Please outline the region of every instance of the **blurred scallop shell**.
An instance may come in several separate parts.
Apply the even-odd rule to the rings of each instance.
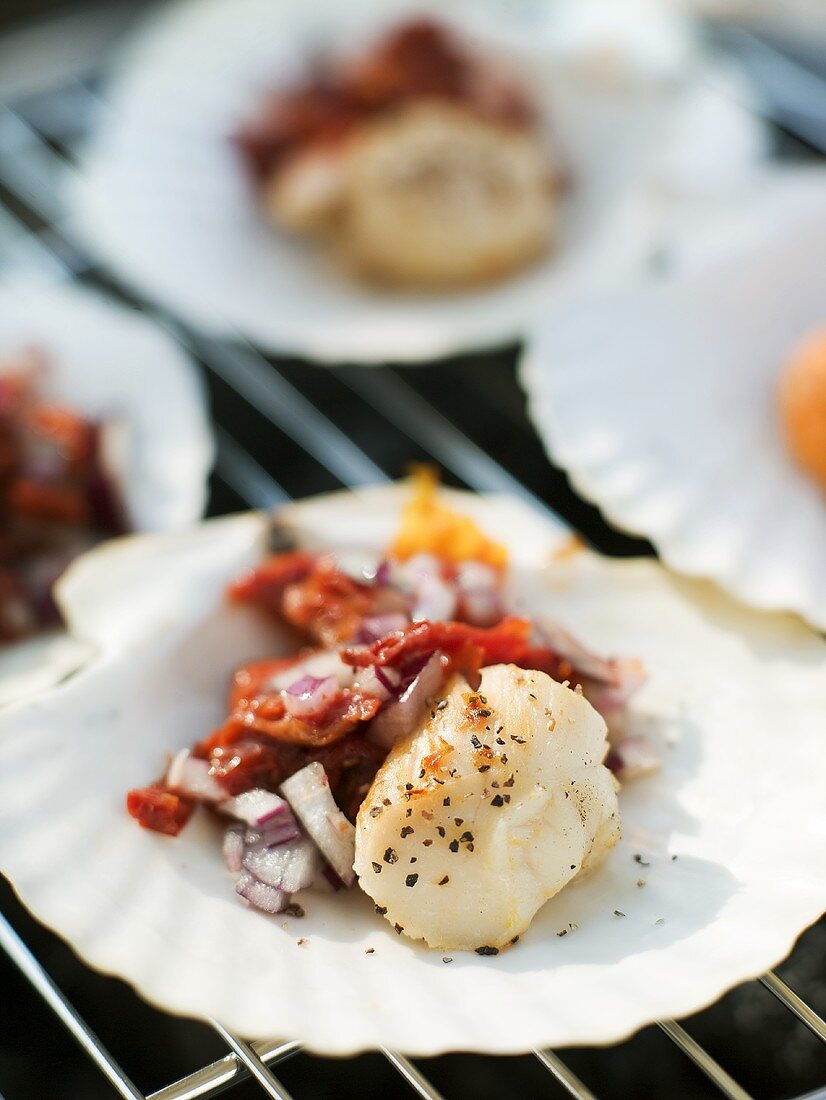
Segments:
[[[700,58],[682,24],[662,26],[654,42],[669,42],[658,66],[651,66],[651,35],[639,21],[629,23],[607,55],[587,25],[553,18],[553,6],[457,2],[448,11],[434,0],[388,4],[373,0],[342,4],[327,0],[191,0],[165,6],[124,55],[107,93],[107,105],[70,189],[74,226],[89,248],[143,293],[171,307],[196,326],[221,335],[241,335],[270,350],[330,362],[420,361],[518,338],[548,302],[599,274],[607,259],[627,276],[635,256],[618,252],[609,226],[614,205],[660,167],[663,146],[676,146],[692,165],[713,163],[721,176],[752,165],[766,148],[765,127],[736,101],[746,94],[737,80],[738,96],[716,95],[700,129],[687,123],[708,99],[712,72],[729,88],[731,79]],[[362,286],[312,245],[276,232],[264,222],[230,139],[274,85],[294,79],[308,59],[326,48],[351,49],[388,23],[424,11],[448,20],[517,69],[539,103],[552,149],[557,148],[572,185],[564,203],[559,247],[536,265],[495,286],[451,294],[401,294]]]
[[[215,824],[199,814],[176,841],[140,830],[124,810],[124,791],[159,774],[167,754],[200,737],[223,717],[222,685],[239,661],[288,649],[286,634],[221,597],[224,584],[263,553],[268,521],[258,514],[211,521],[187,533],[129,539],[94,550],[73,566],[60,586],[60,597],[75,635],[94,643],[99,655],[74,678],[30,704],[0,715],[0,867],[31,911],[68,941],[88,963],[129,980],[145,998],[168,1010],[196,1017],[214,1016],[245,1036],[296,1037],[318,1052],[340,1055],[382,1045],[423,1056],[455,1049],[510,1053],[537,1047],[613,1042],[655,1019],[688,1014],[779,961],[826,905],[826,759],[822,751],[826,646],[797,619],[748,611],[708,584],[674,577],[652,561],[611,561],[573,547],[564,532],[513,499],[453,493],[450,499],[512,548],[516,602],[551,614],[600,651],[641,656],[650,675],[636,702],[637,721],[646,721],[662,745],[663,771],[622,790],[624,838],[601,871],[552,899],[517,946],[493,959],[456,953],[451,961],[397,936],[360,892],[301,894],[305,918],[270,918],[239,905],[222,861]],[[303,539],[375,562],[397,522],[404,492],[393,487],[318,498],[282,509],[278,516]]]
[[[791,349],[807,331],[826,322],[826,172],[819,170],[780,173],[722,207],[699,236],[690,216],[670,243],[672,274],[614,293],[586,298],[571,307],[549,312],[528,345],[521,368],[532,416],[553,461],[565,468],[578,491],[598,504],[611,523],[651,539],[665,563],[684,573],[711,578],[736,596],[762,609],[795,611],[820,629],[826,628],[826,497],[795,467],[782,439],[776,407],[777,378]]]
[[[117,466],[118,481],[133,529],[140,531],[164,531],[187,527],[203,515],[213,451],[204,388],[194,365],[172,340],[136,312],[113,304],[95,292],[65,285],[35,286],[22,280],[0,286],[0,363],[27,346],[43,349],[47,365],[39,392],[91,417],[116,421],[122,427]],[[88,656],[88,647],[63,633],[50,632],[15,645],[0,647],[0,707],[46,686],[66,675]]]

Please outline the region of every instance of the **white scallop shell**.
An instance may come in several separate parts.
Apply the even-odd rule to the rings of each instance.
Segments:
[[[637,251],[623,258],[606,227],[616,200],[653,172],[667,146],[695,167],[712,163],[719,174],[753,163],[766,146],[763,126],[724,96],[707,93],[708,68],[696,66],[689,44],[678,34],[665,34],[671,65],[653,71],[632,27],[617,56],[591,58],[566,26],[554,33],[550,6],[523,13],[524,25],[514,6],[463,2],[452,5],[448,16],[468,33],[488,41],[518,65],[549,118],[551,141],[557,141],[573,184],[563,212],[562,238],[557,251],[533,268],[493,287],[453,294],[401,294],[366,288],[338,269],[316,247],[272,231],[261,217],[230,139],[276,81],[291,78],[308,54],[331,41],[352,43],[380,23],[428,8],[448,17],[437,0],[388,4],[372,0],[343,4],[330,0],[192,0],[165,8],[129,51],[108,94],[109,102],[71,191],[75,228],[94,251],[144,293],[172,307],[196,326],[223,335],[239,333],[264,347],[329,362],[419,361],[517,338],[551,298],[569,291],[583,275],[599,273],[607,257],[627,275]],[[695,126],[698,102],[706,105],[702,127]]]
[[[613,524],[650,538],[667,565],[685,573],[711,578],[742,599],[762,609],[795,611],[819,628],[826,629],[826,496],[796,468],[782,440],[775,398],[778,374],[796,342],[811,328],[826,323],[826,172],[819,169],[765,179],[736,209],[734,199],[707,222],[705,238],[690,237],[690,217],[673,249],[677,272],[669,278],[586,299],[571,308],[550,311],[528,345],[521,369],[532,416],[553,460],[566,468],[577,490],[597,503]]]
[[[213,451],[204,388],[194,365],[172,340],[136,312],[113,304],[95,292],[65,285],[35,286],[21,280],[0,287],[0,361],[30,344],[45,351],[48,365],[40,392],[91,416],[123,421],[124,446],[118,480],[133,528],[140,531],[165,531],[189,526],[203,515]],[[87,649],[62,633],[48,633],[17,645],[0,647],[0,706],[44,687],[71,671],[87,656]]]
[[[625,838],[598,874],[566,890],[544,908],[518,946],[493,959],[456,953],[452,962],[396,935],[362,893],[302,895],[305,919],[269,918],[239,905],[223,865],[214,824],[198,815],[176,841],[142,831],[124,813],[124,791],[157,775],[167,754],[201,736],[223,716],[222,683],[239,660],[285,649],[288,640],[245,609],[224,604],[221,586],[261,554],[266,521],[256,514],[212,521],[188,533],[135,539],[100,548],[75,564],[61,586],[61,597],[75,632],[98,646],[99,657],[65,685],[0,717],[0,867],[35,914],[65,937],[90,964],[128,979],[148,999],[176,1013],[216,1017],[244,1035],[298,1037],[316,1051],[340,1055],[381,1044],[423,1056],[453,1049],[519,1053],[535,1046],[611,1042],[660,1017],[687,1014],[777,962],[826,905],[826,759],[822,751],[822,717],[826,703],[826,646],[797,619],[748,611],[708,584],[677,578],[649,560],[614,562],[566,546],[563,532],[512,499],[452,494],[454,505],[473,513],[492,535],[506,538],[513,552],[516,590],[529,607],[550,611],[599,650],[642,656],[650,675],[636,706],[659,729],[665,762],[661,775],[628,786],[621,794]],[[403,493],[391,488],[317,498],[283,510],[282,518],[316,542],[375,559],[395,526]]]

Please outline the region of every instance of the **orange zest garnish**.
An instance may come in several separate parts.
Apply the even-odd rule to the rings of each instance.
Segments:
[[[466,561],[478,561],[500,570],[506,568],[508,556],[506,548],[485,535],[470,517],[456,512],[438,501],[439,482],[436,472],[429,466],[417,466],[411,476],[413,495],[403,510],[401,526],[389,549],[389,556],[403,562],[420,553],[432,554],[441,561],[454,564]]]

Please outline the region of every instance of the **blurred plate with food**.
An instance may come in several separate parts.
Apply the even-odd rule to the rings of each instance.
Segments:
[[[378,1045],[426,1056],[453,1049],[515,1054],[536,1047],[615,1041],[653,1020],[690,1013],[776,963],[825,905],[822,714],[826,699],[823,641],[794,617],[753,612],[704,582],[676,577],[651,560],[611,561],[588,551],[556,525],[513,498],[443,492],[421,474],[415,493],[398,486],[317,497],[278,510],[211,521],[184,533],[132,538],[95,549],[73,565],[57,589],[73,635],[96,646],[95,660],[55,691],[0,716],[0,866],[26,904],[94,966],[129,980],[149,1000],[173,1012],[216,1018],[245,1036],[297,1038],[317,1052],[342,1055]]]
[[[60,616],[51,594],[54,582],[73,559],[99,541],[131,531],[164,531],[188,526],[202,516],[213,451],[203,390],[194,366],[172,341],[146,320],[90,291],[62,286],[38,288],[22,283],[0,287],[0,706],[56,681],[88,656],[88,648],[60,630]]]
[[[107,108],[72,187],[76,227],[91,248],[143,292],[175,308],[192,323],[214,333],[242,335],[273,351],[329,361],[415,361],[515,339],[549,300],[597,274],[605,261],[627,273],[637,256],[619,254],[608,229],[616,201],[657,170],[684,170],[712,158],[719,173],[753,162],[763,149],[763,127],[747,112],[723,99],[696,125],[709,68],[683,25],[649,13],[653,23],[625,19],[623,33],[600,37],[588,20],[534,12],[531,19],[495,5],[382,4],[365,0],[352,4],[209,0],[168,7],[126,52],[109,90]]]
[[[710,578],[755,607],[797,612],[818,628],[826,628],[826,310],[822,290],[826,273],[826,177],[819,169],[784,174],[745,197],[738,210],[724,206],[704,238],[689,216],[672,254],[672,273],[615,293],[587,297],[569,308],[550,311],[527,347],[521,370],[534,420],[553,460],[565,468],[578,491],[598,504],[612,523],[650,539],[665,562],[681,572]]]

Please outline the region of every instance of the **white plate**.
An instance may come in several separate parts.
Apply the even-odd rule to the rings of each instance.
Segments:
[[[117,306],[92,291],[64,285],[37,287],[21,281],[0,286],[0,362],[29,344],[44,350],[49,366],[39,391],[89,416],[124,421],[126,447],[119,485],[134,530],[165,531],[189,526],[203,515],[213,451],[204,388],[194,365],[168,337],[134,311]],[[45,687],[76,667],[88,654],[87,649],[61,633],[49,633],[17,645],[0,647],[0,706]]]
[[[195,325],[222,335],[240,334],[269,349],[330,362],[420,361],[517,338],[548,301],[600,271],[607,258],[626,275],[632,259],[618,252],[608,227],[614,203],[656,168],[665,147],[685,151],[679,162],[713,163],[721,174],[752,163],[764,150],[764,129],[752,116],[718,95],[701,131],[689,124],[710,74],[678,32],[671,36],[665,71],[652,65],[633,34],[607,65],[582,62],[587,53],[568,25],[556,27],[540,7],[518,18],[513,6],[462,2],[450,8],[451,20],[516,63],[538,99],[574,183],[564,210],[561,246],[537,266],[494,287],[449,295],[406,295],[366,288],[335,268],[317,247],[277,233],[264,223],[230,139],[278,79],[288,80],[317,45],[356,40],[378,24],[427,7],[445,13],[435,0],[389,4],[366,0],[341,5],[333,0],[192,0],[166,8],[130,49],[108,94],[109,105],[71,189],[75,228],[91,249],[144,293],[174,308]]]
[[[674,247],[675,275],[549,313],[527,348],[521,371],[533,418],[553,460],[566,468],[577,490],[597,503],[613,524],[649,537],[666,563],[681,572],[712,578],[738,597],[760,608],[795,611],[823,630],[826,626],[826,497],[794,465],[783,442],[776,413],[775,392],[780,369],[794,345],[807,330],[826,321],[826,172],[780,173],[774,184],[758,189],[736,211],[734,201],[720,213],[704,240],[692,234],[690,217]]]
[[[423,1056],[453,1049],[511,1053],[534,1047],[615,1041],[652,1020],[689,1013],[779,961],[826,905],[826,761],[822,749],[822,717],[826,703],[826,645],[794,618],[749,612],[706,583],[679,579],[651,561],[610,562],[579,550],[549,564],[565,535],[515,500],[453,494],[453,501],[512,547],[517,588],[534,608],[549,610],[599,650],[642,656],[651,675],[636,704],[664,739],[662,775],[630,785],[620,794],[625,837],[601,870],[548,903],[517,947],[493,959],[456,953],[453,962],[397,936],[358,889],[344,895],[304,893],[305,919],[269,918],[239,905],[223,863],[213,822],[198,815],[176,841],[141,830],[124,812],[124,791],[159,774],[166,754],[200,737],[223,717],[223,683],[240,660],[284,650],[287,639],[247,610],[222,600],[222,585],[260,555],[265,523],[257,514],[212,521],[192,532],[109,545],[76,563],[60,593],[76,632],[100,648],[98,660],[47,696],[0,716],[0,865],[32,912],[66,938],[88,963],[131,981],[144,997],[167,1009],[197,1017],[212,1015],[244,1035],[296,1037],[323,1054],[344,1054],[381,1044]],[[281,514],[316,545],[357,547],[373,560],[393,531],[404,494],[394,487],[313,499]]]

